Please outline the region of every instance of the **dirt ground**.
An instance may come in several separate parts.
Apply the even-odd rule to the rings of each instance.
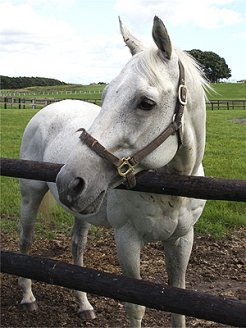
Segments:
[[[20,308],[21,293],[17,285],[17,277],[1,273],[1,327],[123,327],[127,327],[127,321],[122,303],[106,298],[89,295],[89,299],[96,311],[97,317],[94,321],[86,322],[81,320],[76,313],[77,308],[73,293],[67,289],[38,282],[33,283],[33,290],[38,302],[39,308],[37,312],[27,313]],[[246,300],[246,250],[245,246],[246,236],[246,229],[241,229],[222,240],[217,241],[210,237],[200,235],[196,236],[191,258],[187,273],[187,288],[191,289],[242,300]],[[118,265],[112,231],[104,229],[100,231],[99,236],[90,235],[85,260],[85,266],[110,272],[121,273]],[[157,283],[168,282],[164,267],[162,243],[154,243],[145,247],[142,253],[141,264],[143,278]],[[61,235],[55,240],[40,239],[35,241],[32,253],[38,255],[71,262],[70,239]],[[146,313],[143,320],[143,327],[170,327],[170,314],[146,308]],[[1,243],[2,249],[16,251],[18,250],[18,242],[8,235],[2,233]],[[226,327],[223,325],[187,317],[187,327]]]

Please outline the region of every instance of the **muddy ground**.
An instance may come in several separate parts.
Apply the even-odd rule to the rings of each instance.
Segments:
[[[81,320],[76,313],[77,307],[72,292],[67,289],[38,282],[33,283],[33,290],[38,302],[39,308],[37,312],[28,313],[20,309],[21,294],[17,285],[17,277],[1,274],[1,327],[123,327],[127,327],[127,322],[123,306],[120,302],[102,297],[89,295],[89,299],[95,308],[97,316],[95,320],[88,322]],[[187,273],[187,288],[246,301],[246,229],[240,229],[224,239],[219,241],[215,241],[212,237],[199,235],[195,237],[195,241],[191,258]],[[112,232],[104,229],[100,231],[99,236],[90,235],[85,260],[85,266],[111,272],[120,273],[120,269],[118,264]],[[153,243],[145,247],[142,253],[141,264],[143,278],[157,283],[167,282],[167,277],[164,268],[163,252],[161,243]],[[35,241],[32,253],[38,255],[71,262],[70,238],[60,235],[54,240],[39,239]],[[170,327],[170,314],[159,311],[147,309],[143,321],[143,327]],[[187,327],[225,327],[224,325],[187,317]],[[18,250],[18,242],[8,235],[2,233],[1,243],[2,249],[14,251]]]

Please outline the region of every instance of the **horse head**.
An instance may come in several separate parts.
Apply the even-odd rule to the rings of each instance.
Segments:
[[[84,215],[93,214],[98,210],[107,190],[120,184],[126,179],[133,180],[135,174],[143,170],[154,169],[161,169],[178,172],[180,174],[193,174],[198,168],[202,159],[205,140],[205,109],[203,79],[195,64],[186,54],[173,48],[167,31],[163,23],[159,18],[155,16],[152,32],[153,39],[155,44],[153,48],[145,48],[139,40],[132,36],[126,27],[120,22],[121,31],[124,41],[131,51],[132,57],[120,73],[106,88],[103,95],[102,109],[88,131],[82,130],[82,134],[78,134],[77,144],[71,145],[71,153],[57,177],[57,184],[60,200],[69,208]],[[168,134],[160,143],[159,135]],[[180,115],[179,107],[183,107]],[[140,152],[144,149],[144,155]],[[183,80],[185,75],[185,86]]]

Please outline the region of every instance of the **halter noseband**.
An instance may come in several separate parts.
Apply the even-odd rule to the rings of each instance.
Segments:
[[[116,156],[110,152],[105,148],[83,128],[77,130],[82,132],[80,136],[80,140],[88,146],[92,150],[98,154],[99,156],[113,164],[117,169],[118,174],[126,179],[127,185],[129,189],[133,188],[136,184],[136,179],[134,174],[135,168],[143,159],[161,145],[168,137],[177,133],[179,143],[179,147],[182,143],[182,119],[184,108],[187,103],[187,89],[185,85],[185,76],[183,64],[179,60],[179,78],[178,93],[176,105],[175,110],[172,121],[168,127],[157,137],[151,142],[133,155],[129,157],[124,157],[121,159]]]

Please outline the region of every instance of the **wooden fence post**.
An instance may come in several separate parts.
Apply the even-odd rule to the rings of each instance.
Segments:
[[[4,97],[4,109],[7,109],[7,105],[8,99],[7,97]]]
[[[34,97],[32,100],[32,109],[36,109],[36,100]]]

